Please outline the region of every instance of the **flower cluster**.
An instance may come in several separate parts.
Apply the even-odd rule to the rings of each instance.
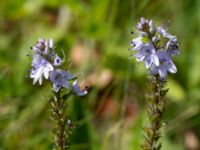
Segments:
[[[48,40],[47,40],[40,38],[37,42],[31,49],[33,50],[32,63],[32,68],[30,74],[30,78],[33,78],[33,83],[34,85],[37,81],[41,86],[43,78],[43,77],[51,82],[54,91],[57,92],[64,88],[71,90],[74,93],[79,96],[82,96],[88,93],[87,92],[86,90],[81,90],[78,84],[76,79],[77,77],[67,71],[61,69],[62,63],[63,65],[64,60],[55,53],[54,48],[54,43],[52,39]]]
[[[179,54],[179,47],[178,42],[176,36],[169,34],[165,28],[161,27],[156,27],[154,24],[153,20],[147,20],[143,18],[141,18],[139,23],[137,24],[136,28],[138,32],[138,34],[136,38],[132,39],[131,44],[131,50],[137,52],[132,55],[138,62],[144,62],[145,66],[148,70],[150,75],[159,75],[160,79],[166,79],[167,75],[167,72],[173,73],[177,73],[177,69],[175,65],[172,60],[172,57]]]

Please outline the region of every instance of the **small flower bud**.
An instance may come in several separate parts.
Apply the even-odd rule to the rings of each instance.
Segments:
[[[138,30],[142,30],[142,24],[140,23],[138,23],[136,27]]]
[[[142,17],[141,17],[140,21],[141,25],[145,25],[147,22],[147,20]]]
[[[57,54],[54,60],[54,66],[60,66],[62,62],[62,60]]]
[[[153,44],[154,43],[156,43],[160,40],[158,38],[154,36],[152,39]]]
[[[154,27],[150,27],[150,29],[149,30],[151,34],[154,34],[156,32],[156,28]]]
[[[49,48],[53,49],[54,45],[52,37],[49,41]]]
[[[42,38],[40,38],[39,37],[38,42],[43,43],[46,41]]]
[[[67,126],[70,128],[74,127],[73,126],[73,122],[72,124],[71,120],[67,120]]]
[[[148,34],[145,32],[141,31],[140,34],[140,36],[144,37],[148,37]]]

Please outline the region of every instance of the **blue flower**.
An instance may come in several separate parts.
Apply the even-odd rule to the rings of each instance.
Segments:
[[[151,20],[149,22],[149,31],[152,35],[153,34],[156,32],[156,26],[155,28],[154,22],[155,21]]]
[[[62,89],[67,89],[77,95],[80,96],[87,94],[87,90],[81,90],[76,80],[75,80],[77,76],[76,76],[72,74],[67,71],[61,69],[62,66],[61,66],[63,62],[65,57],[64,52],[63,53],[64,57],[63,60],[55,53],[54,48],[54,44],[52,39],[48,40],[40,38],[37,42],[32,48],[33,52],[32,63],[32,68],[30,74],[30,78],[33,78],[33,84],[35,84],[38,80],[40,85],[41,85],[43,80],[43,76],[45,77],[44,78],[51,82],[53,91],[58,92]]]
[[[140,40],[142,39],[138,38],[131,41],[133,42],[131,43],[134,47],[131,49],[133,50],[137,49],[137,53],[131,57],[135,57],[138,62],[145,62],[145,67],[148,68],[153,64],[157,66],[159,65],[159,60],[157,55],[156,50],[153,45],[152,43],[145,43],[145,44]]]
[[[31,46],[32,49],[35,53],[36,54],[48,55],[51,49],[52,50],[54,48],[54,44],[53,39],[48,40],[42,39],[44,38],[39,38],[36,44],[32,47]]]
[[[69,89],[70,87],[69,83],[68,81],[73,79],[76,78],[75,76],[70,73],[69,72],[58,69],[54,70],[50,73],[50,81],[51,81],[53,85],[53,89],[56,93],[57,92],[62,88],[66,88]]]
[[[148,70],[150,74],[154,75],[158,74],[162,79],[166,78],[168,72],[172,73],[176,73],[177,69],[172,60],[171,57],[180,53],[176,36],[172,35],[171,34],[166,31],[168,30],[161,27],[156,27],[154,24],[153,20],[149,20],[142,18],[141,18],[139,23],[138,23],[136,27],[138,31],[138,36],[131,41],[131,50],[135,52],[137,52],[131,56],[137,59],[135,60],[139,62],[144,62],[145,66]]]
[[[33,67],[31,71],[30,78],[33,78],[33,84],[35,84],[39,79],[39,84],[41,85],[42,83],[43,74],[46,79],[48,79],[50,71],[52,71],[54,69],[50,62],[49,62],[44,58],[38,54],[35,54],[33,57],[32,63],[32,67]]]
[[[176,38],[173,38],[171,39],[167,42],[166,47],[167,51],[170,56],[179,55],[180,54],[179,47],[178,43]]]
[[[153,34],[156,32],[156,28],[154,24],[154,21],[152,20],[148,21],[150,20],[144,19],[142,16],[140,20],[141,21],[137,24],[136,28],[140,31],[140,35],[143,35],[148,36],[148,33]]]
[[[159,58],[160,64],[159,66],[152,65],[149,69],[150,74],[154,75],[159,74],[159,75],[161,79],[165,79],[167,76],[167,72],[174,73],[178,72],[177,71],[177,69],[175,65],[172,61],[168,53],[166,52],[168,51],[163,50],[159,50],[157,53]]]
[[[137,61],[142,62],[142,61],[145,62],[145,67],[148,68],[153,64],[157,66],[159,65],[159,60],[157,55],[156,50],[153,45],[153,44],[150,43],[146,43],[142,48],[136,55],[136,59]]]
[[[133,48],[129,49],[134,51],[135,49],[137,51],[141,50],[142,46],[143,48],[144,43],[142,41],[142,37],[138,37],[138,38],[133,39],[130,44],[132,47]]]
[[[145,31],[147,29],[148,25],[148,20],[147,20],[142,17],[141,16],[140,21],[137,25],[136,28],[141,31]]]
[[[169,39],[176,38],[176,36],[169,34],[166,29],[165,29],[161,27],[157,27],[157,31],[161,36]]]
[[[87,91],[85,90],[81,90],[79,85],[78,84],[76,79],[73,83],[73,91],[76,95],[81,96],[83,96],[87,94]]]

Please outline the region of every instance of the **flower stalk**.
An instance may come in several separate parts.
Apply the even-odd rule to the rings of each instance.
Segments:
[[[31,68],[29,77],[33,79],[33,84],[36,84],[38,81],[41,86],[44,78],[51,84],[53,93],[54,95],[54,99],[50,100],[49,99],[49,104],[52,114],[52,119],[55,123],[55,139],[54,146],[56,150],[67,150],[69,146],[69,137],[72,132],[71,132],[73,125],[66,112],[67,104],[66,106],[66,101],[70,95],[74,94],[78,96],[83,96],[87,94],[87,91],[84,89],[82,90],[79,85],[77,81],[77,76],[76,76],[72,74],[68,71],[63,69],[63,65],[65,58],[65,54],[63,59],[62,60],[55,51],[53,39],[48,40],[41,38],[40,38],[35,45],[31,47],[32,51],[33,51]]]
[[[161,144],[157,142],[161,136],[161,132],[160,130],[162,126],[162,117],[163,115],[165,102],[164,97],[167,93],[168,89],[165,88],[166,81],[161,80],[157,77],[159,76],[153,76],[153,77],[149,79],[149,84],[152,95],[149,97],[148,98],[148,115],[150,122],[150,126],[148,127],[144,127],[144,132],[145,130],[146,134],[145,140],[142,146],[143,150],[160,150],[161,148]]]
[[[168,89],[165,88],[167,80],[167,73],[176,73],[177,71],[176,65],[173,63],[172,58],[180,53],[178,41],[176,37],[167,32],[168,28],[160,27],[162,26],[156,27],[154,24],[153,20],[147,20],[142,17],[136,27],[137,31],[136,37],[132,39],[130,46],[132,46],[130,50],[134,52],[131,57],[136,58],[136,61],[144,63],[145,67],[148,71],[149,83],[151,94],[148,98],[147,104],[148,106],[148,116],[150,120],[150,123],[149,127],[143,127],[146,134],[144,144],[143,142],[142,149],[145,150],[160,150],[162,145],[157,142],[161,136],[161,132],[160,130],[162,126],[162,117],[164,110],[165,102],[164,97],[167,93]]]
[[[68,126],[67,123],[71,120],[69,120],[67,115],[65,115],[66,110],[67,106],[65,103],[65,98],[64,100],[61,96],[61,92],[60,91],[58,92],[54,92],[54,100],[49,101],[52,113],[52,117],[55,123],[56,123],[55,144],[56,149],[61,150],[67,150],[67,149],[69,146],[69,136],[71,133],[71,127],[73,126]]]

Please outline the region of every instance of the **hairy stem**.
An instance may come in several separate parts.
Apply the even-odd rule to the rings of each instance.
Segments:
[[[56,92],[54,92],[54,100],[53,100],[50,102],[52,110],[52,115],[53,119],[56,123],[56,129],[55,146],[57,150],[67,150],[69,141],[68,137],[69,137],[68,133],[69,135],[68,129],[69,131],[67,124],[68,118],[65,114],[65,110],[66,106],[64,102],[65,102],[63,98],[61,96],[60,91]]]
[[[161,148],[161,144],[157,142],[161,136],[161,132],[160,129],[162,125],[161,119],[162,119],[163,112],[164,108],[164,99],[163,99],[168,90],[164,88],[166,82],[161,80],[160,80],[158,76],[153,76],[150,80],[150,86],[152,93],[152,97],[149,97],[148,102],[148,114],[150,121],[150,126],[148,127],[144,127],[144,129],[146,133],[145,141],[143,145],[142,146],[143,150],[160,150]]]

